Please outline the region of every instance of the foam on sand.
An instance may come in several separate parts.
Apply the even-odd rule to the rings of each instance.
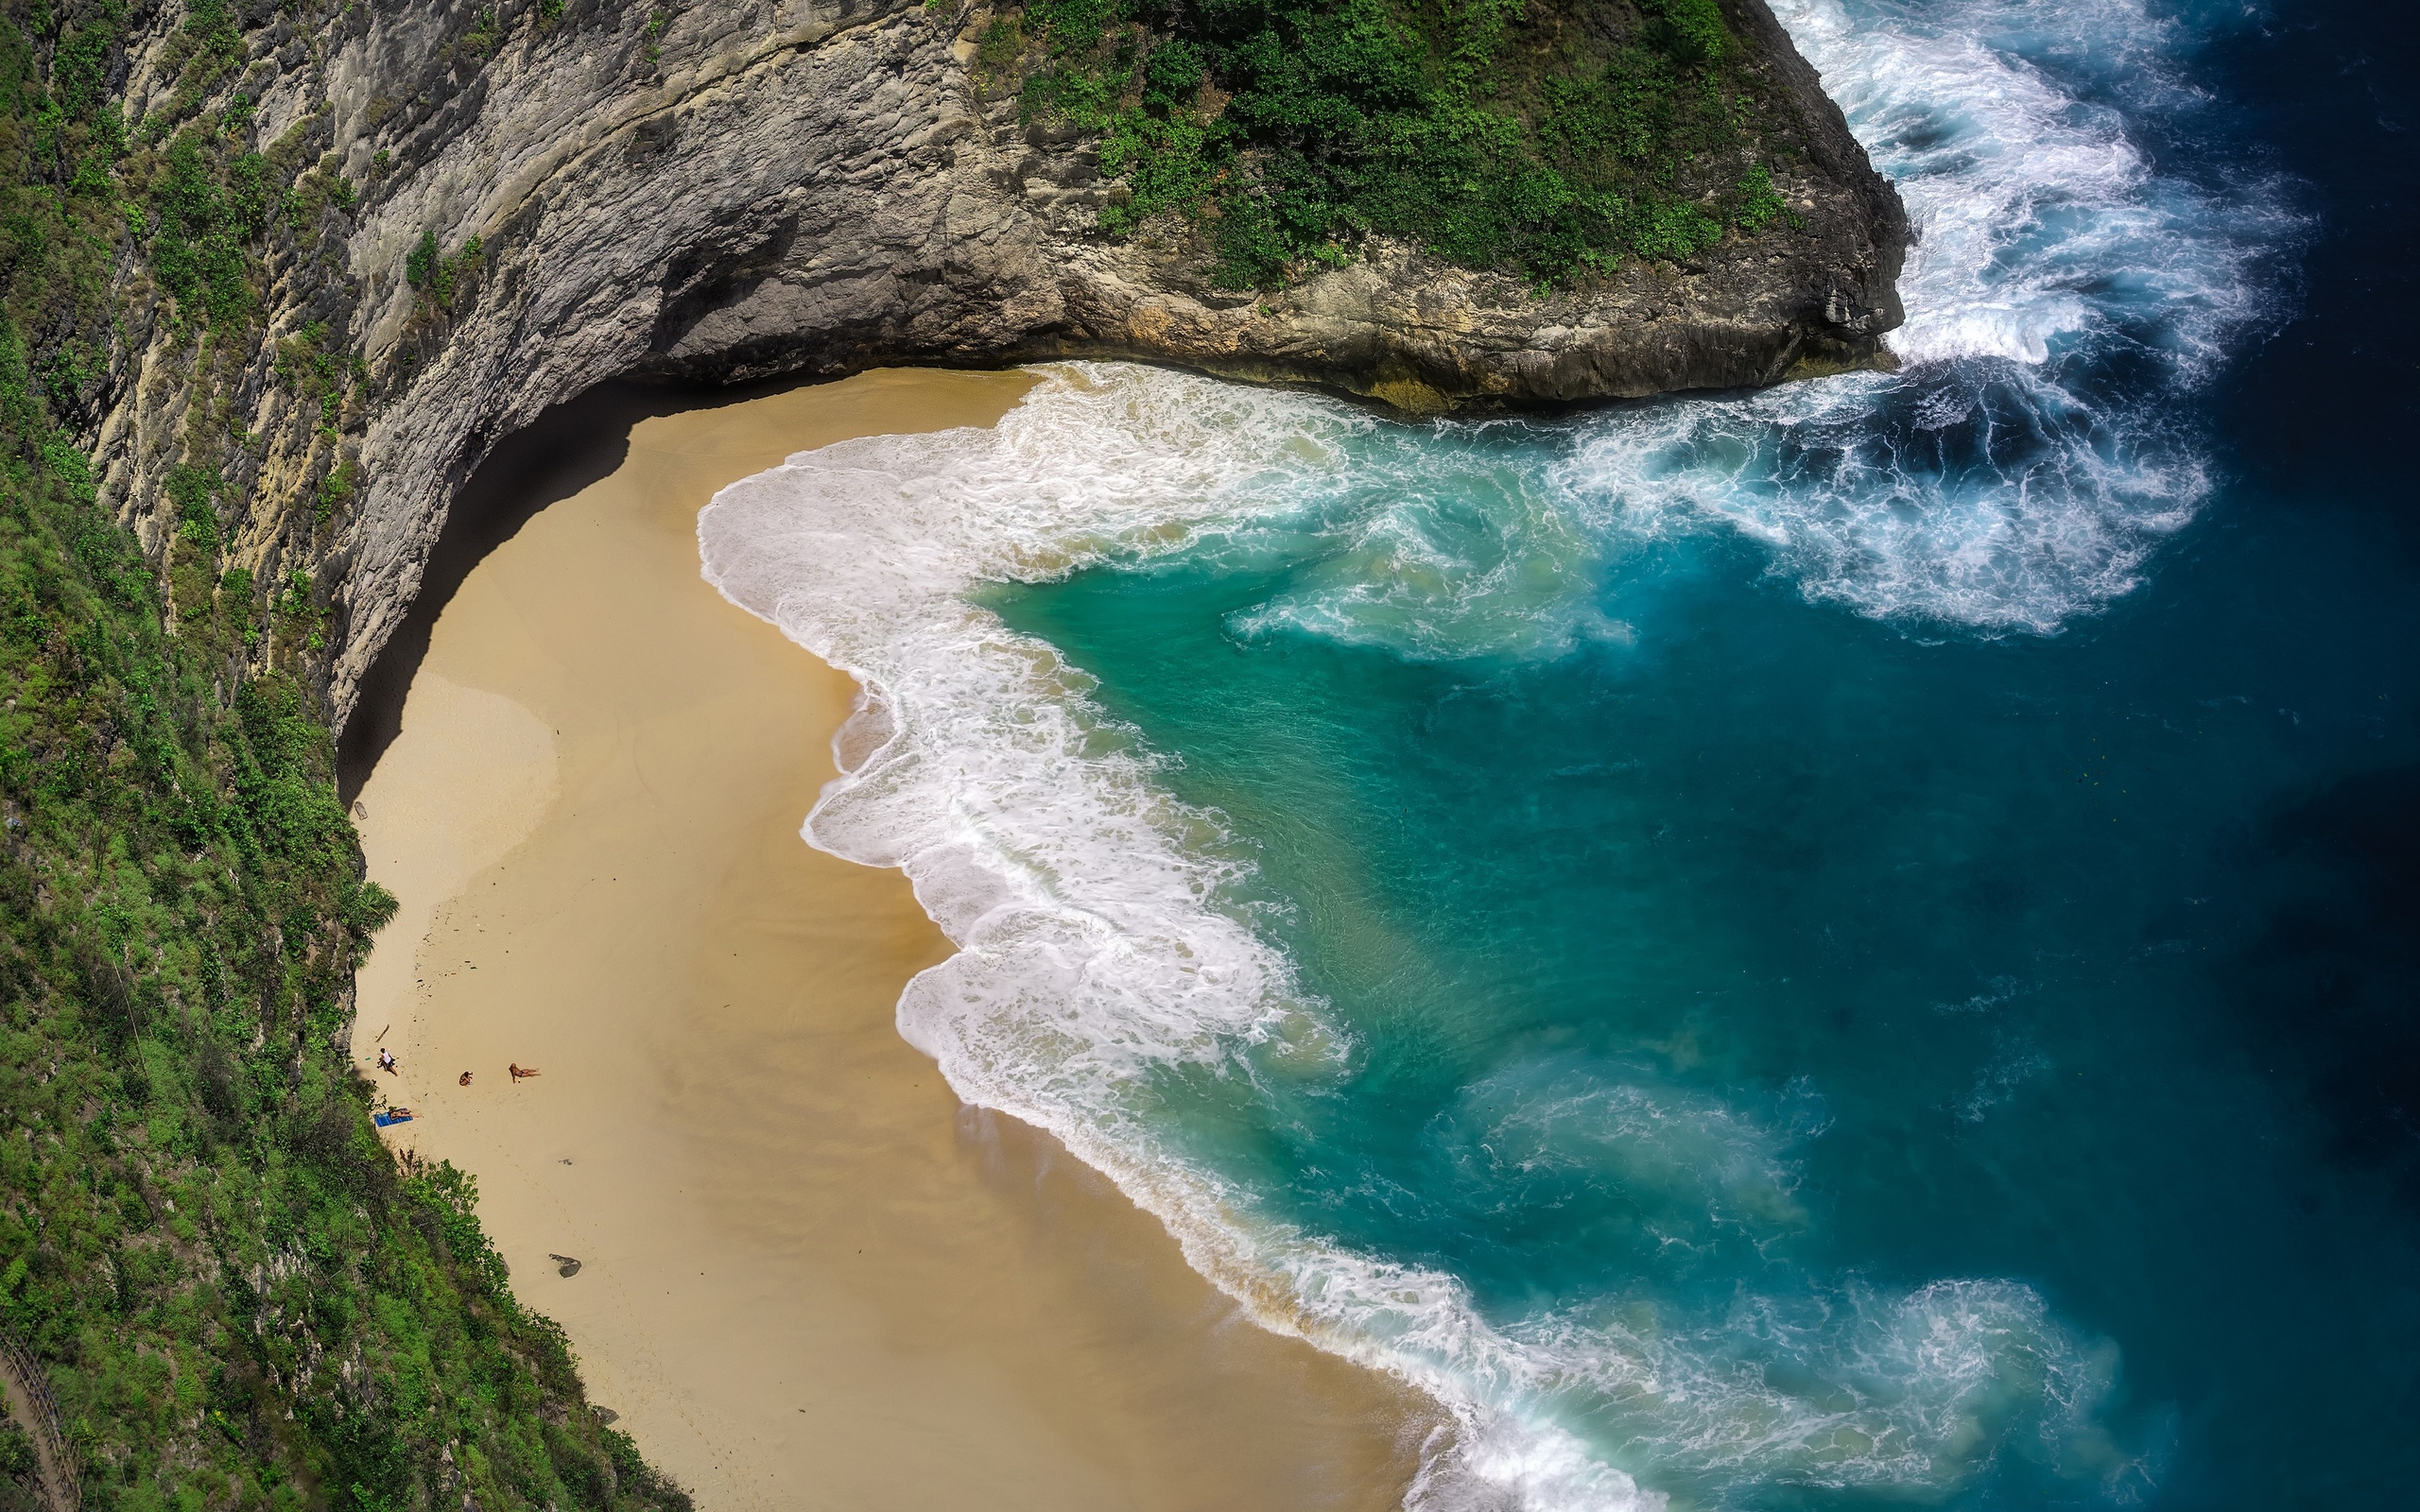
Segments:
[[[1176,801],[1156,779],[1160,758],[1090,699],[1088,679],[1044,643],[1012,631],[971,596],[985,580],[1050,578],[1102,560],[1145,558],[1298,520],[1294,501],[1333,482],[1375,422],[1342,406],[1150,369],[1058,369],[995,431],[846,441],[723,490],[699,522],[706,574],[728,595],[864,683],[864,704],[839,740],[846,771],[825,790],[806,827],[813,844],[866,865],[899,867],[959,952],[916,978],[898,1004],[901,1033],[935,1058],[960,1096],[1046,1127],[1170,1226],[1192,1263],[1268,1324],[1415,1382],[1452,1410],[1456,1429],[1433,1441],[1415,1500],[1438,1507],[1483,1504],[1512,1489],[1536,1507],[1654,1505],[1602,1452],[1614,1440],[1724,1475],[1939,1487],[1957,1484],[1988,1452],[1987,1419],[2090,1414],[2094,1366],[2021,1285],[1979,1280],[1899,1294],[1803,1289],[1750,1321],[1775,1349],[1805,1360],[1810,1388],[1746,1383],[1715,1322],[1649,1336],[1571,1311],[1501,1324],[1483,1316],[1458,1278],[1342,1246],[1268,1215],[1253,1192],[1178,1152],[1151,1078],[1174,1065],[1251,1070],[1266,1057],[1340,1064],[1347,1042],[1252,921],[1248,859],[1217,816]],[[1845,1407],[1828,1388],[1854,1359],[1890,1386]],[[1701,1148],[1652,1162],[1666,1173],[1691,1171]]]
[[[714,488],[818,437],[987,421],[1023,391],[1018,375],[889,372],[643,421],[618,472],[538,515],[470,574],[439,618],[394,742],[363,790],[369,868],[415,911],[381,939],[363,980],[357,1051],[378,1086],[421,1115],[387,1136],[471,1171],[520,1298],[564,1325],[591,1391],[656,1463],[717,1508],[947,1505],[1122,1512],[1204,1504],[1371,1510],[1392,1503],[1414,1468],[1395,1435],[1426,1410],[1412,1394],[1303,1346],[1244,1327],[1151,1223],[1042,1135],[961,1107],[891,1025],[900,987],[948,950],[899,878],[815,853],[796,839],[855,686],[720,599],[696,576],[694,514]],[[401,1056],[401,1079],[368,1068],[374,1048]],[[516,1085],[507,1063],[544,1070]]]
[[[1082,672],[981,607],[982,586],[1172,559],[1276,570],[1282,585],[1228,624],[1238,640],[1310,635],[1425,661],[1552,657],[1632,637],[1621,605],[1625,566],[1679,543],[1737,543],[1811,603],[1936,636],[2055,635],[2130,593],[2210,490],[2201,440],[2169,417],[2274,301],[2271,268],[2299,231],[2272,186],[2163,175],[2136,143],[2138,121],[2199,108],[2171,60],[2190,40],[2128,0],[1781,0],[1776,9],[1909,204],[1921,239],[1909,263],[1899,370],[1607,410],[1558,422],[1395,425],[1319,397],[1249,390],[1154,369],[1063,366],[994,431],[825,447],[724,490],[698,523],[706,576],[731,598],[858,679],[866,691],[807,836],[840,856],[903,869],[959,953],[917,978],[898,1003],[899,1026],[967,1099],[1046,1126],[1167,1224],[1195,1265],[1272,1327],[1411,1379],[1452,1410],[1412,1493],[1419,1504],[1617,1508],[1656,1503],[1629,1472],[1647,1469],[1707,1501],[1775,1483],[1947,1496],[2005,1452],[2117,1498],[2139,1489],[2152,1457],[2114,1444],[2098,1424],[2118,1362],[2015,1280],[1957,1276],[1896,1288],[1783,1267],[1731,1298],[1642,1311],[1624,1294],[1491,1313],[1457,1277],[1340,1243],[1274,1216],[1265,1195],[1187,1150],[1156,1080],[1190,1069],[1275,1097],[1272,1065],[1311,1080],[1349,1059],[1351,1040],[1257,928],[1249,850],[1217,815],[1179,803],[1159,778],[1169,759],[1103,712]],[[1616,1169],[1696,1246],[1754,1247],[1794,1223],[1795,1114],[1743,1109],[1656,1083],[1643,1068],[1594,1067],[1514,1090],[1477,1088],[1459,1116],[1473,1151],[1529,1150],[1516,1179]]]

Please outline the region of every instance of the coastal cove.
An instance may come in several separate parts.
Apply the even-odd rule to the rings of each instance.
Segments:
[[[699,580],[693,520],[712,490],[796,451],[861,433],[987,424],[1031,385],[1020,374],[879,371],[834,384],[655,415],[630,425],[627,455],[607,475],[538,512],[474,568],[439,612],[394,738],[367,777],[354,810],[370,868],[404,903],[360,976],[356,1060],[416,1121],[388,1130],[391,1142],[475,1175],[482,1216],[524,1297],[564,1325],[591,1392],[650,1457],[712,1508],[912,1506],[1381,1508],[1400,1503],[1435,1410],[1390,1381],[1247,1324],[1108,1183],[1015,1120],[964,1108],[893,1026],[892,1005],[908,977],[949,952],[898,877],[812,850],[797,836],[856,688]],[[604,423],[580,443],[612,452],[620,428]],[[401,1057],[397,1077],[373,1070],[379,1049]],[[516,1084],[509,1061],[542,1073]]]
[[[2413,1501],[2420,1456],[2420,511],[2396,440],[2420,412],[2420,26],[2352,0],[1125,0],[321,3],[60,0],[0,17],[0,1512],[2370,1512]]]
[[[2411,1477],[2410,1038],[2406,864],[2413,745],[2409,534],[2354,443],[2329,457],[2291,450],[2317,421],[2270,381],[2290,344],[2262,345],[2306,220],[2291,186],[2249,173],[2240,115],[2193,84],[2201,59],[2257,45],[2237,21],[2094,9],[2090,48],[2068,49],[2058,4],[1788,6],[1783,10],[1925,231],[1909,268],[1901,371],[1496,423],[1392,423],[1337,402],[1105,363],[1058,366],[992,431],[838,443],[725,490],[700,527],[710,579],[886,695],[811,824],[820,846],[906,870],[962,953],[910,986],[899,1021],[967,1097],[1051,1129],[1171,1225],[1196,1263],[1270,1319],[1420,1381],[1471,1430],[1416,1504],[1834,1512],[1846,1508],[2391,1504]]]

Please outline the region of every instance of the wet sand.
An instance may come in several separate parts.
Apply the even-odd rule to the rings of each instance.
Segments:
[[[1171,1238],[1043,1134],[959,1106],[930,1063],[897,1039],[891,1010],[904,980],[949,950],[897,873],[858,868],[807,848],[799,824],[833,768],[829,740],[854,700],[855,684],[721,599],[699,578],[693,522],[714,490],[803,449],[856,435],[993,423],[1028,387],[1021,375],[892,371],[639,421],[620,470],[539,514],[472,571],[441,614],[403,709],[403,730],[365,782],[356,812],[372,870],[404,903],[361,975],[355,1049],[367,1067],[383,1042],[403,1063],[381,1086],[422,1116],[389,1136],[476,1175],[484,1216],[524,1298],[564,1324],[592,1394],[706,1508],[1381,1508],[1399,1504],[1433,1414],[1399,1384],[1259,1330],[1184,1263]]]

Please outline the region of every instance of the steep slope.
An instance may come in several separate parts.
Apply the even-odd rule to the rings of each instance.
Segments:
[[[689,1503],[589,1408],[561,1331],[520,1306],[475,1215],[475,1187],[451,1167],[398,1166],[375,1136],[348,1053],[354,964],[395,902],[361,880],[358,847],[332,789],[328,735],[287,672],[217,682],[217,649],[244,632],[242,593],[164,633],[153,573],[95,505],[83,460],[27,404],[26,369],[14,350],[0,352],[0,1327],[13,1381],[0,1454],[33,1446],[49,1507],[507,1507],[685,1508]],[[26,1490],[0,1480],[0,1505]]]

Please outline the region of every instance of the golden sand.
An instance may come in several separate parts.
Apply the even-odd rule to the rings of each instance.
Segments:
[[[854,684],[718,597],[699,576],[693,522],[713,490],[798,451],[852,436],[993,423],[1028,387],[1022,375],[890,371],[639,422],[620,471],[538,515],[476,568],[443,611],[404,708],[404,729],[363,788],[357,811],[372,873],[404,902],[361,976],[356,1049],[366,1067],[383,1042],[403,1063],[381,1086],[421,1115],[390,1135],[471,1171],[520,1296],[565,1326],[595,1400],[707,1508],[1369,1509],[1398,1504],[1433,1412],[1396,1383],[1255,1328],[1184,1263],[1170,1236],[1046,1137],[1011,1120],[964,1108],[891,1022],[904,980],[949,951],[900,877],[815,852],[799,838]]]

